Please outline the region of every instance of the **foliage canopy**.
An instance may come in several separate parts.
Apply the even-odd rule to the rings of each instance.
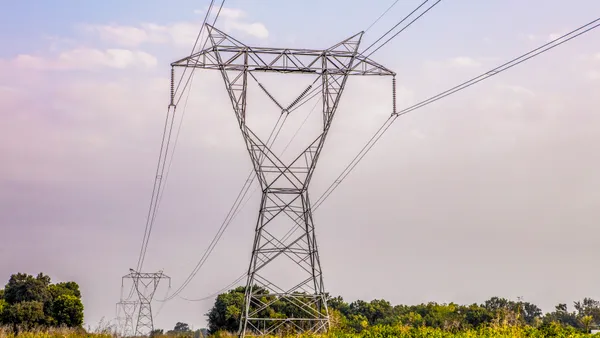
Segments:
[[[15,328],[19,327],[25,329],[41,327],[57,327],[61,326],[74,328],[79,327],[83,324],[83,313],[84,309],[78,284],[74,282],[68,282],[52,284],[49,276],[39,273],[36,277],[22,273],[12,274],[4,289],[0,291],[0,325],[11,326]]]

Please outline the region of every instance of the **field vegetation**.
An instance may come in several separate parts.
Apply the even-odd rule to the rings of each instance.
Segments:
[[[316,336],[304,335],[300,337],[345,338],[413,337],[445,338],[488,337],[591,337],[590,331],[600,325],[600,302],[587,297],[573,303],[573,310],[569,311],[567,304],[558,304],[553,311],[544,314],[539,307],[534,304],[520,300],[515,301],[497,297],[493,297],[482,303],[469,305],[428,303],[416,305],[393,305],[386,300],[356,301],[348,303],[340,296],[327,298],[332,327],[329,333]],[[121,328],[109,323],[101,324],[95,329],[84,329],[83,306],[79,286],[74,282],[52,283],[49,277],[41,273],[35,276],[19,273],[11,276],[4,289],[0,291],[0,338],[99,338],[120,337]],[[208,329],[192,330],[187,324],[179,322],[170,330],[156,329],[151,335],[155,338],[201,338],[209,335],[215,337],[233,337],[238,328],[244,297],[244,287],[239,287],[217,296],[213,306],[207,314]],[[294,308],[283,302],[276,302],[268,315],[273,317],[294,316]],[[288,336],[298,336],[293,331]]]

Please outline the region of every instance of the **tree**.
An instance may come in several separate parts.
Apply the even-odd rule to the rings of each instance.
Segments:
[[[369,326],[369,324],[368,320],[364,315],[360,314],[355,314],[353,313],[349,315],[347,322],[348,327],[352,328],[355,332],[359,333],[361,332]]]
[[[73,295],[66,294],[62,294],[53,301],[52,316],[58,326],[77,327],[81,326],[83,323],[83,316],[84,308],[80,298]]]
[[[555,311],[545,315],[537,305],[519,300],[517,302],[503,298],[493,297],[481,304],[466,305],[429,303],[416,305],[400,305],[392,306],[388,301],[381,299],[369,301],[357,300],[349,304],[340,296],[332,297],[326,296],[332,329],[337,332],[357,333],[363,332],[365,336],[388,336],[393,331],[385,331],[392,327],[413,330],[403,326],[411,326],[420,331],[422,326],[434,330],[449,331],[454,332],[475,329],[487,330],[495,324],[521,327],[511,328],[530,336],[537,336],[538,332],[545,336],[568,336],[576,333],[579,328],[587,331],[600,321],[600,302],[587,298],[575,304],[576,312],[569,312],[565,303],[557,305]],[[208,314],[210,334],[220,331],[237,332],[243,307],[245,287],[239,287],[218,296],[213,307]],[[256,317],[281,318],[298,315],[292,312],[287,300],[276,299],[264,291],[262,302],[272,302],[272,311],[268,313],[260,313]],[[300,293],[296,297],[303,297]]]
[[[384,300],[379,300],[375,299],[368,303],[364,301],[360,300],[353,302],[349,305],[349,314],[361,316],[367,319],[368,323],[371,325],[375,325],[386,318],[391,316],[393,312],[393,308],[389,302]]]
[[[239,328],[240,321],[244,305],[245,287],[237,287],[237,288],[218,295],[214,305],[206,315],[208,318],[208,329],[211,334],[221,330],[232,332],[236,332]],[[255,316],[266,318],[280,318],[284,316],[288,316],[293,315],[292,311],[301,311],[296,307],[291,308],[286,301],[276,300],[275,296],[269,294],[268,290],[262,287],[255,285],[252,289],[256,296],[262,296],[260,301],[264,303],[272,303],[271,309],[266,308],[258,312]],[[255,307],[251,306],[249,311],[254,311]]]
[[[4,299],[0,298],[0,323],[2,323],[2,315],[5,308],[7,308],[8,304]]]
[[[22,273],[12,274],[5,287],[0,304],[0,324],[26,327],[47,326],[56,326],[79,327],[83,324],[83,305],[81,301],[81,293],[77,283],[71,282],[52,284],[49,276],[39,273],[36,277]]]
[[[514,302],[512,302],[506,299],[497,297],[493,297],[483,303],[483,307],[488,310],[494,312],[504,309],[509,309],[514,308],[513,306]]]
[[[26,329],[33,328],[37,326],[44,325],[46,321],[46,317],[43,308],[43,303],[38,301],[24,301],[6,306],[2,313],[2,322],[6,324],[12,324],[14,328],[20,327]]]
[[[33,276],[21,273],[18,273],[11,276],[5,287],[4,298],[9,304],[14,304],[22,302],[43,302],[48,301],[51,297],[48,290],[48,286],[50,283],[50,277],[46,276],[41,273],[35,278]]]
[[[239,287],[226,293],[218,295],[214,305],[207,314],[208,318],[208,328],[210,333],[214,333],[218,331],[223,330],[230,332],[236,332],[239,328],[241,311],[242,311],[244,299],[245,287]]]
[[[489,323],[493,318],[492,312],[483,307],[476,304],[473,304],[464,308],[465,319],[468,325],[473,328],[477,328],[486,323]]]
[[[189,332],[190,330],[189,326],[187,323],[177,322],[175,326],[173,331],[178,332]]]
[[[590,329],[594,319],[593,318],[591,315],[585,315],[580,319],[582,324],[584,328],[584,332],[587,333],[591,332],[590,331]]]
[[[52,298],[56,298],[62,295],[71,295],[81,299],[81,293],[79,289],[79,285],[74,282],[64,282],[62,283],[53,284],[48,286],[48,289],[52,297]]]
[[[541,318],[543,314],[542,310],[537,306],[534,304],[527,302],[519,302],[518,306],[520,307],[520,311],[522,318],[525,323],[529,325],[533,325],[536,321],[537,320]]]
[[[177,322],[173,330],[169,330],[166,334],[168,335],[180,337],[192,337],[196,334],[192,331],[187,323],[179,322]]]
[[[590,323],[596,324],[600,323],[600,302],[597,301],[590,298],[584,298],[583,301],[574,302],[574,306],[579,318],[582,318],[588,316],[592,317],[592,322]]]
[[[568,312],[567,305],[562,303],[555,306],[555,311],[547,314],[544,317],[544,323],[547,327],[551,323],[557,323],[566,326],[578,327],[577,315],[573,311],[572,313]]]
[[[159,336],[164,335],[164,330],[162,329],[155,329],[151,331],[149,335],[151,337]]]
[[[337,310],[341,312],[342,314],[347,315],[349,314],[349,304],[345,302],[341,296],[333,297],[330,298],[328,294],[326,294],[326,296],[328,308]]]

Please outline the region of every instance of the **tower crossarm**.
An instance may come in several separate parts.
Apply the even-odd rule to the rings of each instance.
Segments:
[[[208,48],[172,63],[171,67],[183,67],[218,70],[235,71],[245,71],[288,73],[303,73],[321,75],[325,73],[332,75],[395,76],[394,72],[369,58],[360,54],[356,56],[351,51],[273,48],[226,45],[217,45]],[[348,60],[355,57],[353,65],[348,68]],[[216,55],[220,55],[221,63]],[[322,66],[327,63],[327,67]]]

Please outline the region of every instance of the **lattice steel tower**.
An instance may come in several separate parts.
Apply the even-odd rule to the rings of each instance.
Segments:
[[[133,318],[137,308],[138,302],[136,301],[127,301],[123,300],[116,304],[119,310],[118,312],[123,311],[123,316],[119,315],[117,319],[120,329],[120,333],[122,337],[130,337],[134,335],[135,331],[134,332],[135,326],[134,328]]]
[[[325,50],[253,47],[244,44],[210,25],[206,25],[210,46],[183,59],[172,63],[172,67],[188,67],[217,70],[221,72],[229,97],[262,191],[262,196],[246,286],[245,301],[239,332],[240,336],[261,335],[284,332],[289,329],[307,332],[323,332],[329,328],[329,319],[308,190],[311,179],[349,75],[395,76],[394,72],[363,56],[358,51],[363,31]],[[315,77],[314,82],[304,90],[288,105],[283,105],[259,82],[259,86],[277,106],[283,116],[288,114],[314,92],[322,96],[322,125],[319,129],[317,137],[292,160],[286,163],[274,153],[271,146],[247,126],[247,91],[249,78],[258,81],[253,73],[261,72],[296,74]],[[285,314],[285,318],[270,318],[269,313],[271,308]],[[287,266],[276,262],[289,259]],[[301,233],[293,235],[299,228]]]
[[[151,303],[158,286],[161,279],[168,279],[170,288],[170,277],[166,275],[161,271],[154,273],[143,273],[130,269],[131,272],[127,275],[123,276],[122,279],[132,279],[135,290],[139,298],[138,306],[139,306],[138,316],[135,328],[135,335],[140,336],[149,335],[154,330]]]

